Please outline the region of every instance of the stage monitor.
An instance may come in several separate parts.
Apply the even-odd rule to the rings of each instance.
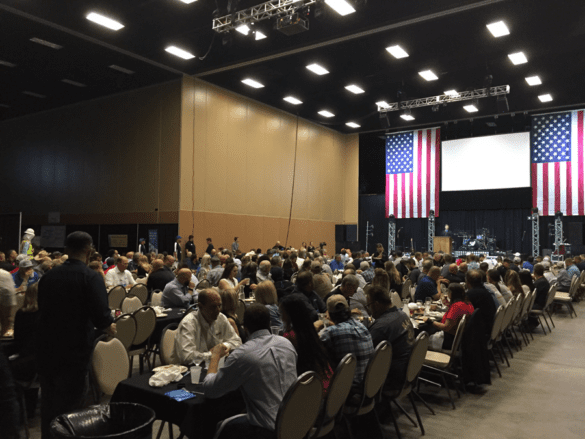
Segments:
[[[517,133],[443,141],[441,147],[442,151],[441,158],[442,191],[459,191],[501,189],[530,187],[531,183],[530,174],[530,132]]]

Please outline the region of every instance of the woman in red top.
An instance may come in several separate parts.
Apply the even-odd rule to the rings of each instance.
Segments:
[[[442,349],[446,350],[450,350],[452,347],[455,335],[461,319],[464,315],[470,315],[473,313],[474,309],[473,305],[467,300],[465,289],[459,283],[451,283],[448,288],[448,296],[450,305],[441,322],[433,322],[432,325],[435,329],[442,330],[444,334]],[[428,318],[424,318],[424,321],[427,322]]]
[[[324,395],[327,392],[333,372],[329,360],[327,352],[321,341],[313,324],[309,313],[304,302],[293,295],[289,295],[282,299],[279,306],[282,320],[285,329],[283,336],[291,341],[295,348],[298,354],[297,367],[297,372],[299,375],[307,371],[314,371],[320,376],[323,385]]]

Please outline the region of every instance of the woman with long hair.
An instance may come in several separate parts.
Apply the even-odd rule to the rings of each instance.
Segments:
[[[535,289],[534,283],[530,271],[526,270],[522,270],[518,273],[520,281],[525,294],[527,294]]]
[[[236,311],[238,301],[238,297],[236,292],[232,289],[227,289],[223,290],[219,290],[219,294],[222,301],[222,307],[221,312],[228,320],[230,324],[238,336],[242,339],[242,343],[245,343],[246,340],[245,333],[242,327],[238,322],[239,320]]]
[[[93,270],[99,273],[102,277],[104,281],[104,285],[105,283],[105,275],[102,264],[100,261],[94,261],[90,262],[88,267]]]
[[[383,287],[387,292],[390,292],[391,286],[390,278],[387,272],[383,269],[374,269],[374,276],[370,286],[377,286]],[[366,286],[367,289],[369,286]]]
[[[514,296],[520,295],[525,296],[525,291],[522,286],[519,275],[516,271],[512,270],[508,270],[505,277],[505,282],[507,286]]]
[[[148,257],[145,255],[140,255],[138,261],[137,270],[137,274],[138,278],[145,278],[152,271],[152,267],[149,263],[148,261]]]
[[[200,269],[197,275],[197,279],[200,281],[205,280],[209,271],[211,270],[211,256],[207,254],[206,254],[201,258],[201,262]]]
[[[501,282],[501,278],[500,274],[498,270],[494,268],[487,271],[487,276],[486,280],[488,284],[492,285],[501,295],[504,301],[504,304],[508,302],[513,296],[509,289]]]
[[[298,269],[297,264],[292,262],[290,258],[286,258],[283,263],[283,277],[285,281],[290,281],[292,276]]]
[[[283,298],[280,303],[280,312],[284,326],[284,332],[283,336],[291,341],[295,348],[298,354],[297,367],[297,374],[299,375],[307,371],[315,371],[320,377],[322,381],[324,394],[327,392],[333,372],[330,363],[327,352],[321,341],[313,324],[310,314],[302,300],[294,295],[290,295]]]
[[[277,292],[274,284],[271,280],[267,280],[259,283],[255,291],[255,298],[257,303],[264,305],[270,311],[270,323],[271,327],[278,327],[283,330],[283,324],[278,307],[278,303]]]
[[[234,262],[226,264],[226,265],[222,274],[220,278],[218,286],[220,290],[233,289],[237,292],[239,292],[240,288],[246,283],[246,279],[242,279],[239,283],[237,279],[238,267]]]
[[[383,265],[388,274],[390,282],[390,286],[391,290],[397,291],[401,291],[402,289],[403,280],[400,273],[397,269],[393,261],[388,261]]]

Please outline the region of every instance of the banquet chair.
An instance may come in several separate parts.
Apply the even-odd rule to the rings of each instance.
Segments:
[[[108,341],[100,340],[96,343],[92,357],[92,370],[95,381],[100,392],[106,395],[112,396],[119,382],[128,378],[129,361],[126,349],[120,340],[113,338]]]
[[[132,287],[128,292],[128,296],[132,297],[133,296],[138,297],[143,305],[147,304],[148,298],[148,291],[145,285],[143,284],[138,284],[138,283]]]
[[[147,342],[155,329],[156,323],[156,314],[153,308],[148,306],[145,306],[135,311],[132,315],[136,322],[136,333],[128,352],[130,359],[130,376],[132,375],[133,359],[138,354],[140,363],[139,364],[140,372],[142,375],[144,360],[146,360],[150,371],[150,361],[148,356],[146,356],[147,346]]]
[[[502,322],[499,335],[497,341],[503,346],[504,342],[508,350],[512,359],[513,357],[513,352],[509,343],[507,334],[510,334],[509,329],[514,313],[516,305],[516,301],[513,297],[505,306],[504,316]],[[518,346],[516,344],[516,350],[518,350]]]
[[[401,295],[401,299],[409,299],[410,297],[410,290],[412,286],[412,281],[409,279],[407,279],[404,283],[402,287]]]
[[[151,301],[150,305],[153,306],[161,306],[162,304],[162,300],[163,292],[159,290],[155,290],[152,294],[151,297]]]
[[[277,415],[275,425],[275,433],[276,439],[301,439],[305,438],[315,423],[319,414],[319,410],[322,400],[323,395],[322,384],[318,376],[315,372],[309,371],[300,375],[287,391],[280,405]]]
[[[308,434],[308,438],[318,438],[326,435],[333,430],[336,437],[337,437],[334,430],[335,424],[340,422],[343,415],[343,408],[350,392],[357,364],[356,357],[352,354],[347,354],[342,358],[333,375],[323,404],[315,425]]]
[[[571,285],[568,293],[566,292],[556,292],[553,302],[554,304],[562,306],[566,306],[570,315],[573,319],[573,313],[577,317],[577,315],[573,306],[572,303],[575,292],[579,285],[578,282],[578,276],[573,276]]]
[[[147,283],[148,278],[147,276],[145,277],[136,279],[136,283],[139,284],[146,285]]]
[[[399,296],[397,292],[393,291],[391,293],[391,300],[394,307],[395,305],[398,309],[402,309],[402,305],[403,306],[401,297]]]
[[[121,309],[121,304],[126,296],[126,289],[122,286],[117,286],[113,288],[108,292],[108,305],[111,310],[116,310]]]
[[[116,319],[114,323],[116,324],[116,335],[113,337],[120,341],[127,351],[130,347],[135,337],[137,329],[136,321],[132,315],[128,314],[123,314]]]
[[[439,374],[447,391],[453,409],[455,409],[455,404],[446,380],[446,376],[449,376],[455,379],[459,379],[459,375],[455,373],[454,366],[455,360],[459,360],[461,356],[460,350],[462,337],[465,330],[467,316],[463,315],[459,323],[454,339],[451,351],[443,350],[442,352],[438,352],[427,350],[423,363],[423,370],[432,374]],[[458,396],[460,397],[459,389],[455,386]]]
[[[132,313],[141,308],[142,307],[142,303],[138,297],[132,297],[127,296],[123,300],[120,307],[123,313],[125,314]]]
[[[506,308],[502,305],[500,305],[497,310],[495,315],[491,333],[487,348],[493,360],[497,370],[498,374],[501,379],[502,375],[494,353],[494,348],[498,346],[497,341],[499,335],[501,331],[503,322],[506,315]],[[503,364],[504,360],[501,352],[498,352]],[[507,357],[506,356],[506,361],[509,368],[510,366]]]
[[[176,332],[178,327],[178,323],[173,323],[168,325],[163,329],[160,342],[159,343],[159,353],[161,364],[164,365],[173,364],[175,356],[174,351],[174,344]]]
[[[354,398],[350,397],[347,401],[343,409],[343,414],[347,424],[348,434],[353,437],[350,424],[349,419],[364,415],[373,411],[378,428],[384,437],[379,417],[374,409],[376,404],[380,399],[384,384],[387,378],[391,363],[392,357],[392,346],[386,341],[382,341],[377,346],[369,361],[364,374],[363,383],[359,393],[359,402],[354,405]]]
[[[554,328],[555,327],[550,310],[550,308],[554,300],[556,293],[556,284],[553,284],[549,289],[546,302],[542,310],[536,310],[534,309],[530,310],[530,315],[536,317],[544,332],[546,334],[544,327],[540,318],[542,316],[547,325],[549,332],[553,332],[546,318],[547,312]]]
[[[414,394],[426,405],[425,401],[415,392],[414,386],[417,381],[425,360],[425,357],[428,350],[429,340],[429,336],[426,331],[422,331],[417,337],[413,345],[407,368],[405,381],[401,390],[387,390],[382,392],[382,397],[389,402],[390,410],[392,402],[405,414],[415,427],[417,427],[417,423],[412,419],[401,405],[396,400],[408,396],[418,421],[418,426],[420,427],[423,436],[425,433],[421,418],[416,407],[413,395]],[[392,415],[392,418],[397,435],[401,439],[401,434],[396,419]]]

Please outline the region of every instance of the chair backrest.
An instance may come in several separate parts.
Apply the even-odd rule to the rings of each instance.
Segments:
[[[164,365],[173,364],[174,354],[174,344],[176,332],[178,327],[178,323],[173,323],[168,325],[164,328],[162,333],[161,338],[159,345],[161,363]]]
[[[503,322],[502,320],[501,332],[503,332],[508,329],[512,321],[514,314],[516,306],[516,297],[513,297],[506,305],[504,317]]]
[[[139,309],[132,314],[136,322],[136,332],[132,345],[139,345],[145,342],[151,335],[155,328],[156,324],[156,313],[152,307],[146,306]]]
[[[245,302],[239,299],[237,302],[236,308],[236,312],[238,323],[243,324],[244,312],[245,314],[246,307]]]
[[[277,439],[301,439],[305,437],[314,424],[317,418],[322,398],[322,385],[318,376],[315,372],[309,371],[300,375],[286,393],[280,406],[277,414],[275,431]]]
[[[532,291],[530,299],[530,303],[527,310],[527,313],[530,313],[534,305],[534,303],[536,299],[536,288]]]
[[[122,302],[121,305],[121,309],[123,313],[132,313],[142,307],[142,303],[138,297],[125,297]]]
[[[129,373],[129,360],[127,352],[121,341],[113,337],[109,342],[98,341],[95,347],[92,358],[92,366],[94,375],[97,383],[101,391],[108,396],[113,394],[119,382],[127,378]]]
[[[532,300],[534,296],[536,290],[533,290],[533,291],[526,294],[523,302],[520,319],[524,320],[527,316],[531,307]]]
[[[199,290],[206,289],[211,287],[211,285],[209,281],[205,279],[203,279],[197,284],[196,289]]]
[[[128,314],[120,315],[115,321],[116,325],[116,333],[115,338],[119,340],[127,350],[131,346],[133,341],[135,337],[137,328],[136,321],[132,315]]]
[[[521,315],[525,298],[525,296],[519,294],[515,296],[516,302],[516,304],[512,320],[515,324],[516,323]]]
[[[376,397],[382,389],[383,385],[387,378],[391,363],[392,357],[392,346],[385,341],[381,341],[377,346],[372,356],[369,361],[364,374],[364,397],[370,399]]]
[[[398,307],[396,308],[401,309],[403,305],[402,302],[401,298],[398,294],[398,293],[393,291],[391,294],[391,298],[393,306]]]
[[[403,284],[401,294],[401,298],[404,299],[409,298],[410,294],[410,289],[412,286],[412,281],[409,279],[407,279]]]
[[[488,342],[488,349],[492,347],[493,342],[499,337],[506,313],[506,309],[502,304],[498,308],[494,317],[494,322],[492,328],[490,339]]]
[[[405,387],[410,386],[419,374],[422,368],[428,348],[429,340],[429,336],[427,332],[423,331],[416,338],[412,348],[411,354],[407,368]]]
[[[108,302],[110,309],[115,310],[121,309],[121,304],[126,296],[126,291],[124,287],[120,286],[116,286],[109,291],[108,296]]]
[[[342,359],[338,365],[330,382],[324,406],[324,422],[326,418],[333,419],[340,413],[351,389],[357,365],[356,357],[352,354],[347,354]]]
[[[142,277],[144,278],[140,278],[136,279],[136,283],[139,284],[141,284],[146,285],[147,283],[148,277]]]
[[[138,297],[143,305],[147,304],[148,296],[148,291],[145,285],[143,284],[138,284],[134,285],[129,291],[127,295],[131,297],[134,296]]]
[[[557,290],[557,286],[555,282],[549,289],[545,307],[546,308],[551,305],[552,301],[553,303]],[[585,269],[584,272],[585,274]]]
[[[574,297],[578,289],[579,285],[579,276],[575,275],[572,278],[571,285],[569,291],[569,295],[570,297]]]
[[[151,306],[161,306],[162,302],[163,291],[157,290],[151,294]]]

